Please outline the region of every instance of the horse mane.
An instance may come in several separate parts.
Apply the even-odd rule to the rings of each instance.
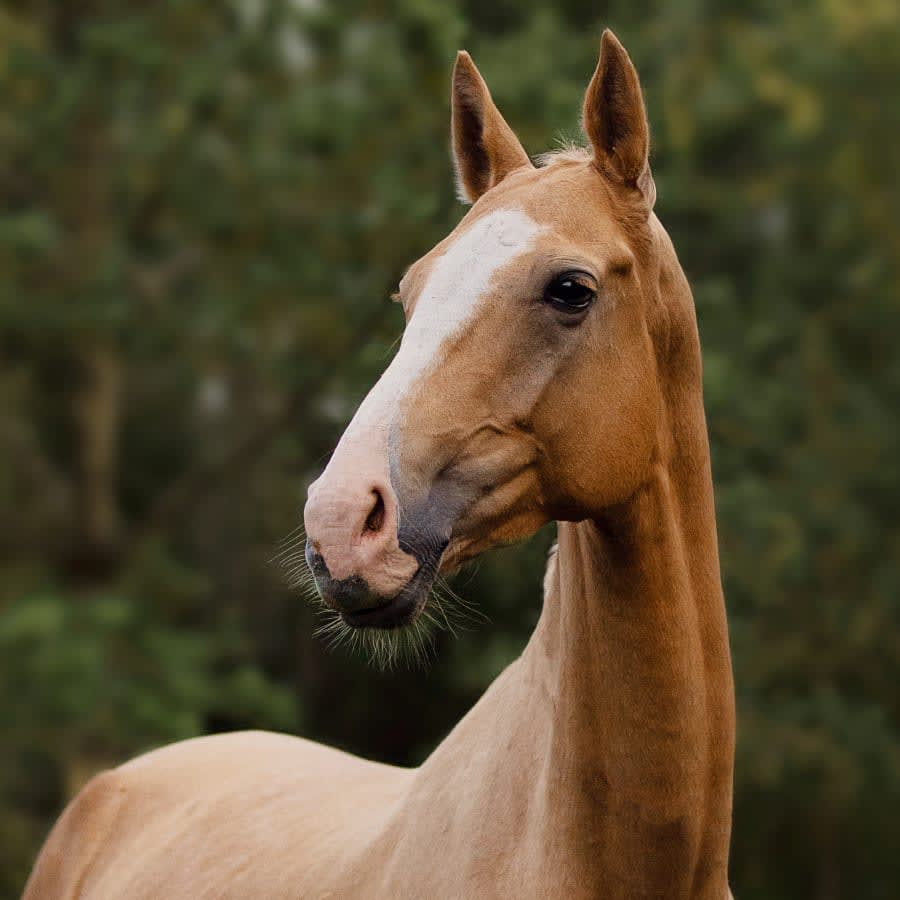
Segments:
[[[533,158],[537,168],[542,168],[560,164],[580,164],[591,161],[593,155],[592,151],[571,139],[561,139],[557,148],[540,154]]]

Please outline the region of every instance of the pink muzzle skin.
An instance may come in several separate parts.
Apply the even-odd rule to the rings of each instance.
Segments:
[[[372,448],[365,453],[354,452],[343,440],[322,475],[310,485],[304,512],[305,529],[309,545],[321,558],[331,579],[339,583],[354,579],[364,583],[373,597],[371,602],[384,602],[396,597],[418,571],[419,563],[415,557],[401,550],[398,538],[399,516],[398,502],[387,472],[387,454],[384,452],[384,467],[374,466]]]

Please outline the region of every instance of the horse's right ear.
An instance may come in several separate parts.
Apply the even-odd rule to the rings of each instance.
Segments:
[[[459,195],[463,202],[472,203],[516,168],[533,165],[521,144],[496,107],[485,82],[468,53],[460,51],[457,56],[452,79],[452,145]]]

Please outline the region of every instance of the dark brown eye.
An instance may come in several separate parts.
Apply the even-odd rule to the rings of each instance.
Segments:
[[[593,279],[585,273],[579,272],[569,272],[555,277],[546,286],[544,294],[544,301],[555,308],[565,313],[574,314],[582,313],[589,307],[596,297],[596,289]]]

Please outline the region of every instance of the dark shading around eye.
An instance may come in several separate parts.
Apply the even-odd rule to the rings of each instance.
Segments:
[[[572,314],[582,313],[591,305],[596,297],[597,290],[592,278],[584,273],[576,272],[570,272],[555,277],[546,286],[544,294],[544,301],[560,311]]]

